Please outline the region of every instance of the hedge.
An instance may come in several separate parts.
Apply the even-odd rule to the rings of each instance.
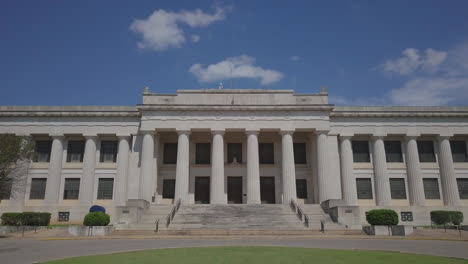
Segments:
[[[100,212],[91,212],[86,215],[83,222],[83,225],[88,226],[107,226],[110,222],[110,216],[107,214]]]
[[[398,215],[394,210],[386,209],[373,209],[375,210],[371,210],[367,213],[366,218],[367,222],[372,225],[387,225],[385,226],[397,225],[399,221],[398,219]]]
[[[24,212],[22,213],[2,213],[1,219],[2,225],[11,226],[47,226],[50,224],[51,214],[46,212]]]
[[[463,218],[463,213],[459,211],[450,211],[438,210],[436,211],[431,211],[430,216],[431,216],[431,220],[434,224],[439,225],[445,225],[450,223],[454,225],[459,225],[463,222],[464,216]]]

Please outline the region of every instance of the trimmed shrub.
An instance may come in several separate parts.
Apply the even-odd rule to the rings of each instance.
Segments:
[[[107,226],[110,222],[110,216],[107,214],[100,212],[90,212],[92,213],[88,213],[85,217],[83,223],[84,226]]]
[[[398,219],[398,215],[394,210],[386,209],[373,209],[375,210],[370,210],[367,214],[366,219],[369,224],[374,225],[384,225],[386,226],[397,225],[399,221]]]
[[[99,212],[106,213],[106,209],[102,206],[96,205],[94,205],[90,207],[89,212]]]
[[[434,224],[439,225],[445,225],[451,222],[451,218],[450,213],[449,211],[438,210],[436,211],[431,211],[430,216],[431,216],[431,220]]]
[[[463,213],[459,211],[450,211],[450,222],[454,225],[458,226],[463,222],[464,218]]]
[[[1,217],[1,224],[5,226],[20,226],[21,224],[21,213],[15,213],[11,212],[9,213],[3,213]]]
[[[2,225],[15,226],[48,226],[50,223],[51,214],[46,212],[24,212],[22,213],[6,213],[2,214],[1,218],[2,222]]]

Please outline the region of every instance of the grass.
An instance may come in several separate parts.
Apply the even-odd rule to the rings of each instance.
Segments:
[[[108,263],[117,264],[139,264],[160,263],[169,264],[173,263],[194,264],[208,264],[212,263],[221,264],[230,264],[235,263],[248,264],[252,263],[259,264],[263,263],[272,264],[278,263],[297,264],[313,263],[314,264],[372,264],[376,263],[383,264],[407,263],[416,264],[456,264],[463,263],[467,264],[468,260],[421,255],[378,251],[346,250],[316,249],[277,247],[204,247],[202,248],[190,248],[162,249],[139,251],[73,258],[48,262],[48,264],[104,264]]]

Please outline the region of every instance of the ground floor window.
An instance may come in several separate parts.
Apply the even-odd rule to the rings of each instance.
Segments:
[[[357,195],[358,199],[373,199],[372,184],[372,183],[370,178],[356,178]]]
[[[79,195],[80,179],[78,178],[67,178],[66,180],[65,178],[64,193],[63,199],[65,200],[72,199],[78,199]]]
[[[109,200],[113,198],[113,189],[114,179],[112,178],[101,178],[99,179],[98,188],[97,199],[102,200]]]
[[[175,179],[164,179],[163,182],[163,192],[162,197],[165,199],[174,199],[175,195]]]
[[[46,184],[47,179],[45,178],[33,178],[31,181],[30,195],[30,199],[32,200],[36,199],[39,200],[43,200],[45,196]]]
[[[406,193],[405,182],[404,178],[390,178],[390,182],[391,198],[394,199],[406,199]]]
[[[458,178],[457,181],[458,188],[460,197],[460,199],[468,199],[468,178]]]
[[[423,185],[424,189],[425,199],[440,199],[440,194],[438,180],[437,178],[424,178],[423,181]]]
[[[297,198],[302,199],[306,199],[307,197],[307,188],[306,179],[296,179],[296,186]]]
[[[5,182],[0,190],[0,200],[9,200],[11,195],[12,187],[12,182],[8,180],[5,181],[7,182]]]

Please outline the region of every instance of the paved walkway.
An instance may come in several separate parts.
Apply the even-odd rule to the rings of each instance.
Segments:
[[[127,251],[163,248],[192,247],[217,246],[276,246],[343,249],[361,249],[394,251],[462,258],[468,259],[468,243],[459,241],[415,240],[361,239],[324,239],[302,238],[252,238],[224,239],[128,239],[101,239],[79,240],[57,240],[45,241],[25,239],[0,239],[0,262],[7,264],[21,264],[47,261],[85,255],[91,255]]]

